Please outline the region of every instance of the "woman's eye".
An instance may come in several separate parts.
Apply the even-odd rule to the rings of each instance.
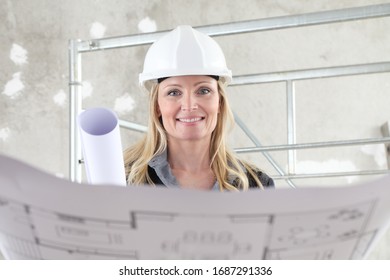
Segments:
[[[170,96],[176,96],[180,95],[180,92],[176,90],[172,90],[168,92],[167,95]]]
[[[210,89],[206,88],[202,88],[198,90],[199,94],[204,95],[209,94],[211,92]]]

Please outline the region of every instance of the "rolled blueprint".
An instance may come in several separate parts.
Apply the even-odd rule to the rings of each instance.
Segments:
[[[78,119],[82,148],[84,157],[85,167],[88,183],[93,184],[109,184],[113,185],[126,186],[124,164],[118,119],[114,112],[105,108],[93,108],[86,110],[79,114]]]

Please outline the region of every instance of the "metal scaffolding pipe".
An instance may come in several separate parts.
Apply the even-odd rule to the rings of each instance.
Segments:
[[[243,33],[265,31],[288,28],[299,27],[357,20],[367,19],[381,17],[390,16],[390,4],[375,5],[327,11],[309,13],[305,14],[284,16],[253,20],[197,27],[196,29],[211,36],[216,36],[231,35]],[[136,46],[148,44],[152,43],[168,31],[132,35],[79,41],[78,48],[78,52],[86,52],[117,48]]]
[[[82,171],[79,162],[81,160],[82,154],[81,147],[79,139],[79,133],[77,125],[77,115],[81,112],[82,108],[81,82],[82,78],[81,61],[81,54],[77,50],[77,45],[79,41],[75,40],[70,40],[69,43],[69,98],[70,102],[69,121],[70,136],[69,141],[69,152],[70,156],[69,169],[69,179],[72,181],[81,182],[81,177]]]
[[[379,63],[361,64],[354,65],[320,68],[307,69],[303,70],[298,70],[279,72],[234,76],[232,84],[229,86],[234,86],[255,84],[266,83],[290,81],[321,78],[325,78],[356,75],[367,74],[381,73],[390,72],[390,62],[383,62]]]
[[[121,120],[119,120],[119,126],[123,128],[135,131],[142,132],[147,132],[147,127],[142,125],[127,121]]]
[[[210,35],[211,36],[218,36],[229,35],[252,32],[267,31],[280,29],[293,28],[333,23],[350,21],[390,16],[390,4],[381,4],[377,5],[358,7],[309,13],[303,14],[284,16],[275,17],[263,19],[252,20],[216,25],[199,27],[198,30]]]
[[[234,117],[237,124],[257,147],[261,148],[262,145],[255,135],[249,130],[241,119],[235,114],[234,113]],[[267,151],[262,152],[264,156],[270,163],[275,169],[279,174],[284,176],[285,174],[283,170],[278,164]],[[296,188],[295,184],[289,179],[285,180],[291,187]]]
[[[290,146],[296,144],[296,117],[295,94],[294,81],[287,81],[286,83],[287,117],[287,142]],[[295,174],[296,156],[296,150],[289,149],[287,155],[287,168],[289,174]]]
[[[298,179],[320,178],[337,177],[357,176],[378,175],[385,175],[390,174],[390,170],[366,170],[364,171],[352,171],[328,173],[303,174],[294,174],[278,176],[278,175],[273,176],[271,177],[275,180]]]
[[[334,141],[321,142],[307,143],[296,144],[290,145],[289,144],[285,145],[275,145],[258,147],[249,147],[239,148],[233,149],[238,153],[250,153],[254,152],[277,151],[293,150],[302,149],[324,148],[328,147],[347,146],[357,145],[374,144],[381,144],[390,142],[390,137],[384,137],[382,138],[358,139],[354,140]]]

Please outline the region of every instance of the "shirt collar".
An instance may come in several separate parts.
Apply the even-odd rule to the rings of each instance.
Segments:
[[[149,166],[153,168],[160,179],[167,187],[178,188],[180,187],[174,175],[173,174],[167,159],[167,150],[164,150],[163,152],[159,154],[154,156],[149,162]],[[211,190],[214,191],[219,191],[219,185],[217,179]]]

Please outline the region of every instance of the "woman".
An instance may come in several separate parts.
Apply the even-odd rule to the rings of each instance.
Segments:
[[[273,187],[273,180],[257,168],[237,158],[235,154],[229,150],[226,144],[226,136],[227,130],[234,122],[233,116],[226,97],[225,88],[231,80],[231,71],[227,69],[224,55],[218,44],[210,37],[193,29],[189,26],[180,26],[157,41],[151,46],[145,58],[143,73],[140,74],[140,85],[149,92],[150,107],[150,114],[148,132],[141,142],[125,151],[125,165],[128,184],[140,184],[163,185],[170,187],[190,188],[205,190],[235,191],[256,188]]]

